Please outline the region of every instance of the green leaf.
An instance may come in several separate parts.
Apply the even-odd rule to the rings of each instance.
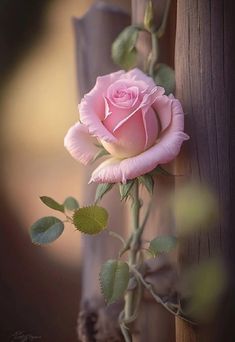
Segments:
[[[94,205],[95,206],[85,207],[81,208],[76,211],[75,212],[73,216],[73,223],[78,230],[86,234],[92,234],[90,235],[96,234],[100,232],[104,229],[106,228],[108,220],[108,214],[106,210],[104,208]]]
[[[114,183],[101,183],[99,184],[98,185],[96,190],[95,199],[95,203],[96,203],[100,200],[101,200],[104,195],[109,191],[111,190],[114,185]]]
[[[147,30],[151,32],[155,29],[154,24],[154,16],[153,5],[151,0],[149,0],[146,6],[144,17],[144,25]]]
[[[139,181],[146,187],[147,191],[151,194],[153,194],[154,182],[153,178],[150,174],[146,174],[144,175],[140,177],[139,176]]]
[[[125,184],[120,183],[119,186],[119,190],[121,198],[121,201],[125,199],[126,200],[131,190],[132,186],[133,186],[135,181],[134,180],[130,180]]]
[[[122,261],[112,260],[108,260],[102,267],[100,274],[100,280],[101,290],[104,296],[106,301],[110,304],[116,301],[121,298],[124,294],[127,288],[129,280],[129,267],[127,263]]]
[[[160,253],[168,253],[174,249],[177,243],[177,238],[174,236],[160,236],[150,241],[149,249],[151,253],[153,253],[155,256]]]
[[[154,80],[157,85],[162,86],[165,90],[165,92],[168,96],[171,92],[172,94],[175,90],[175,74],[174,70],[165,64],[161,63],[158,63],[154,72]]]
[[[30,236],[33,243],[38,244],[45,244],[50,243],[57,239],[62,233],[64,229],[64,223],[56,217],[48,216],[49,217],[44,217],[40,219],[33,224],[30,229]]]
[[[135,46],[137,40],[139,29],[138,27],[134,26],[128,26],[121,32],[113,43],[112,46],[112,57],[115,63],[128,70],[129,69],[136,65],[136,56],[137,54]]]
[[[45,196],[41,196],[40,198],[43,203],[50,208],[61,212],[64,213],[64,206],[61,204],[60,204],[50,197]]]
[[[79,204],[76,199],[72,197],[69,197],[65,199],[64,204],[64,208],[68,210],[69,211],[73,211],[79,208]]]

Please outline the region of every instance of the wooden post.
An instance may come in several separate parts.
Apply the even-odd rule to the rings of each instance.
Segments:
[[[203,257],[214,255],[218,252],[222,253],[225,257],[229,255],[229,259],[234,261],[234,210],[232,206],[234,202],[234,168],[234,137],[235,133],[234,118],[234,94],[234,84],[232,84],[231,74],[234,69],[234,60],[232,61],[232,32],[234,32],[234,23],[232,5],[232,1],[178,0],[175,61],[177,90],[176,95],[182,101],[186,116],[186,128],[191,137],[188,150],[178,166],[178,168],[188,173],[190,178],[210,185],[217,193],[222,214],[214,230],[207,234],[201,235],[197,232],[185,248],[183,258],[187,263],[200,261]],[[200,330],[196,329],[177,319],[176,342],[204,342],[215,341],[218,331],[215,327],[220,326],[221,318],[220,314],[220,320],[210,331],[210,337]],[[224,334],[220,341],[230,341]],[[217,331],[213,337],[213,331]],[[226,330],[226,335],[230,333]]]
[[[102,264],[109,259],[116,258],[121,245],[113,238],[109,236],[107,232],[103,232],[97,236],[82,236],[82,243],[83,248],[82,259],[82,276],[81,280],[82,286],[81,301],[78,328],[78,333],[79,337],[83,342],[96,341],[122,341],[120,334],[118,323],[118,315],[121,309],[120,304],[114,304],[107,307],[100,292],[99,277],[99,272]],[[103,75],[120,69],[112,62],[111,55],[111,46],[116,37],[124,28],[130,24],[130,16],[118,7],[101,2],[98,2],[91,7],[84,17],[74,20],[75,37],[77,48],[77,67],[80,98],[94,86],[97,76]],[[106,195],[102,204],[108,211],[110,216],[109,225],[115,231],[122,235],[125,233],[123,208],[120,203],[119,196],[115,190]],[[84,199],[87,205],[93,203],[95,194],[96,185],[88,185],[89,176],[92,172],[94,165],[89,169],[84,169],[83,181],[84,193]]]
[[[150,297],[145,297],[140,312],[140,316],[137,324],[139,335],[138,341],[159,342],[175,342],[175,320],[174,316],[170,314]],[[145,230],[144,240],[150,240],[159,235],[164,234],[172,234],[174,229],[172,219],[166,206],[166,200],[169,193],[174,187],[174,177],[157,176],[155,180],[155,186],[154,195],[152,199],[153,204],[149,220]],[[176,2],[172,1],[170,9],[166,32],[159,42],[159,51],[160,49],[159,61],[174,67],[174,48],[175,28],[176,6]],[[149,34],[144,32],[139,35],[137,46],[139,57],[138,65],[143,69],[143,65],[151,50],[151,39]],[[143,24],[144,16],[147,0],[132,0],[132,23]],[[154,19],[156,27],[160,26],[165,8],[166,2],[161,0],[153,0],[154,12]],[[149,200],[148,194],[142,193],[142,195],[146,204]],[[159,278],[155,285],[158,286]],[[164,267],[168,267],[165,263]]]

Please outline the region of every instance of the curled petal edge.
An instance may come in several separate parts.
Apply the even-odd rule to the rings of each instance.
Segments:
[[[116,142],[117,139],[105,128],[101,121],[104,119],[105,112],[104,101],[101,100],[105,94],[109,85],[119,79],[125,72],[122,70],[110,74],[97,77],[96,83],[93,89],[89,93],[85,95],[81,102],[79,106],[80,118],[82,123],[87,126],[90,134],[108,142]]]
[[[132,179],[145,174],[152,170],[160,164],[164,164],[169,162],[175,158],[179,152],[183,141],[189,139],[188,135],[182,132],[175,132],[169,138],[165,139],[163,138],[161,142],[155,144],[154,146],[137,156],[121,160],[120,159],[110,158],[101,164],[93,172],[89,183],[93,182],[104,183],[104,182],[111,183],[120,182],[125,183],[127,180]]]
[[[86,165],[91,161],[93,160],[98,151],[98,147],[94,144],[98,141],[90,135],[88,131],[87,127],[82,124],[78,123],[77,123],[69,129],[64,139],[64,145],[65,147],[72,156],[75,159],[79,161],[83,164]]]

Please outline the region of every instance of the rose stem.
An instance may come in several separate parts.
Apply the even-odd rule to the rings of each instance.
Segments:
[[[167,0],[164,12],[162,21],[160,26],[158,30],[156,31],[152,31],[151,34],[151,39],[152,47],[151,54],[151,58],[149,66],[149,75],[152,77],[154,77],[154,68],[156,63],[158,59],[158,39],[162,37],[164,35],[166,27],[167,20],[171,2],[171,0]]]
[[[157,34],[154,32],[152,32],[151,35],[152,50],[151,51],[151,58],[149,66],[149,75],[152,77],[154,77],[154,68],[156,63],[158,59],[158,43]]]
[[[141,238],[142,234],[140,234],[139,229],[139,216],[140,208],[139,191],[139,187],[138,180],[135,180],[132,190],[132,196],[133,200],[132,205],[132,226],[133,228],[131,246],[130,244],[129,259],[129,263],[130,267],[136,265],[137,254],[139,250],[141,243]],[[125,319],[123,320],[127,320],[134,314],[132,313],[136,310],[135,305],[136,307],[135,298],[135,291],[131,290],[132,291],[128,291],[125,297],[125,305],[124,310],[125,316],[124,314]]]

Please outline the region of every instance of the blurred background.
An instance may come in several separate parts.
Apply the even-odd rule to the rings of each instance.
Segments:
[[[1,132],[0,215],[0,309],[0,341],[16,341],[20,340],[29,341],[41,337],[40,341],[76,341],[76,323],[79,301],[80,236],[72,227],[67,226],[63,236],[54,243],[46,247],[32,246],[28,233],[30,225],[41,216],[52,215],[51,211],[40,202],[39,196],[48,195],[62,202],[69,194],[80,200],[82,196],[79,164],[72,159],[63,147],[63,139],[67,130],[78,118],[77,108],[78,96],[76,77],[75,50],[72,21],[72,17],[83,15],[93,1],[65,0],[27,0],[22,2],[17,0],[1,0],[0,5],[0,46],[1,50],[0,63],[1,76],[0,85]]]
[[[45,342],[62,341],[71,342],[76,341],[76,325],[79,303],[81,254],[80,235],[72,226],[67,226],[61,238],[47,246],[36,246],[31,243],[28,232],[32,223],[41,217],[53,214],[51,210],[42,204],[39,197],[43,195],[53,197],[60,203],[68,196],[74,196],[83,205],[83,168],[69,156],[63,145],[64,136],[70,126],[78,119],[77,104],[79,100],[76,73],[75,41],[73,31],[72,18],[82,16],[96,0],[0,0],[0,7],[0,129],[0,149],[1,153],[0,188],[0,341],[32,341],[37,340]],[[198,226],[207,219],[207,213],[216,212],[213,199],[206,193],[203,201],[197,190],[190,188],[181,194],[177,201],[176,218],[181,223],[196,218],[194,225]],[[130,6],[130,0],[106,0],[105,2],[117,4],[127,10]],[[197,212],[203,213],[198,219]],[[203,275],[208,273],[208,267]]]

